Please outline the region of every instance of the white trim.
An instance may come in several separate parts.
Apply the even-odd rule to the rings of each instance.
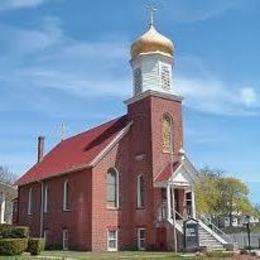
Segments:
[[[191,193],[192,199],[192,217],[196,219],[196,202],[195,197],[195,193],[192,189]]]
[[[164,99],[171,100],[179,102],[182,102],[184,98],[182,96],[178,96],[173,94],[167,93],[163,93],[158,91],[150,90],[146,90],[146,91],[138,95],[128,99],[125,101],[123,102],[127,105],[129,105],[136,102],[141,100],[146,97],[151,96],[159,97]]]
[[[167,60],[168,58],[170,62],[172,62],[173,56],[173,55],[168,54],[164,52],[158,51],[151,51],[153,52],[145,53],[147,52],[141,53],[136,57],[132,59],[132,57],[129,62],[133,67],[133,63],[136,61],[146,58],[148,56],[162,56],[166,58]]]
[[[144,228],[137,228],[137,244],[138,250],[146,250],[146,229]],[[144,231],[144,238],[141,238],[141,231]],[[144,242],[144,246],[141,246],[141,241],[143,241]]]
[[[171,182],[175,175],[175,172],[176,174],[179,170],[180,172],[180,170],[183,166],[183,163],[180,163],[180,164],[174,172],[173,171],[170,177],[168,182]]]
[[[160,182],[156,181],[157,177],[161,174],[161,172],[155,177],[154,184],[155,187],[160,187],[158,188],[162,187],[166,187],[168,184],[172,184],[171,181],[173,175],[178,171],[179,171],[182,166],[182,162],[178,167],[171,175],[168,180],[162,181]]]
[[[167,193],[167,219],[171,219],[172,218],[172,214],[171,207],[172,209],[171,202],[171,198],[170,189],[170,185],[167,185],[166,191]]]
[[[175,186],[180,187],[189,187],[191,186],[189,181],[186,179],[181,171],[177,172],[175,172],[175,174],[171,177],[171,181]]]
[[[44,213],[48,213],[48,197],[49,189],[48,184],[45,184],[44,187]]]
[[[1,211],[0,218],[0,224],[4,224],[5,222],[5,210],[6,206],[5,208],[6,201],[6,197],[4,192],[2,192],[0,193],[1,195],[1,204],[0,213]]]
[[[66,179],[63,184],[63,211],[68,211],[69,209],[69,207],[67,207],[69,198],[68,195],[69,184],[68,179]]]
[[[32,215],[32,195],[33,189],[31,186],[28,193],[28,206],[27,211],[28,215]]]
[[[119,141],[127,134],[130,128],[133,123],[134,122],[129,122],[126,127],[121,130],[118,134],[103,150],[92,160],[88,166],[95,167],[99,162],[101,160],[105,157]]]
[[[68,250],[69,248],[69,233],[68,229],[63,229],[62,232],[62,240],[63,250]]]
[[[45,245],[46,244],[48,237],[48,229],[44,229],[43,233],[43,237],[45,241]]]
[[[137,208],[144,208],[145,206],[145,198],[141,198],[141,184],[140,180],[142,177],[144,182],[144,175],[142,174],[137,176],[137,180],[136,185],[137,191],[136,196],[137,194]],[[143,204],[142,206],[142,202],[143,200]],[[143,189],[145,186],[144,184],[144,186]]]
[[[107,230],[107,251],[118,251],[118,230]],[[109,241],[111,240],[115,240],[115,248],[110,248],[109,245]],[[110,232],[115,232],[115,239],[111,239],[110,236]]]

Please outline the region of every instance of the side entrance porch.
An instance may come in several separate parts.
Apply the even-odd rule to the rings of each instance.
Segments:
[[[231,238],[205,218],[198,216],[196,211],[195,194],[193,189],[195,180],[193,177],[198,175],[194,173],[195,169],[187,159],[168,168],[162,174],[157,177],[157,182],[155,182],[155,187],[159,189],[160,193],[156,218],[156,245],[159,250],[166,250],[181,251],[185,250],[184,245],[184,222],[189,219],[195,219],[198,223],[198,233],[199,247],[207,248],[207,250],[222,250],[234,248],[234,244]]]

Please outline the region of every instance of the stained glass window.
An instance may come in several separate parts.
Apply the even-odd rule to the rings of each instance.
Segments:
[[[163,118],[162,130],[163,146],[163,151],[166,152],[171,152],[173,150],[172,127],[172,120],[169,115],[165,115]]]

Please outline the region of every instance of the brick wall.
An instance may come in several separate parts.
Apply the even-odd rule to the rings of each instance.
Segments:
[[[62,229],[68,229],[71,249],[102,251],[107,250],[107,229],[117,229],[119,233],[119,250],[136,248],[137,227],[145,227],[147,232],[147,248],[156,248],[156,220],[160,203],[160,189],[154,187],[154,179],[166,166],[169,162],[170,156],[162,152],[162,119],[165,112],[172,115],[174,123],[174,137],[175,157],[178,157],[178,153],[182,145],[182,128],[181,103],[160,97],[149,96],[128,106],[128,115],[133,124],[129,132],[98,164],[95,168],[54,178],[47,181],[49,186],[49,212],[44,215],[44,229],[48,229],[48,238],[52,245],[62,246]],[[41,183],[33,183],[19,188],[19,216],[18,221],[20,225],[30,225],[33,236],[40,236],[40,215]],[[107,169],[114,167],[119,171],[120,203],[118,209],[108,209],[106,205],[106,177]],[[144,175],[145,187],[145,207],[141,209],[136,209],[137,179],[138,175]],[[63,184],[66,179],[69,179],[70,188],[71,207],[69,212],[63,212]],[[27,215],[28,191],[33,185],[33,213],[31,217]]]
[[[147,246],[158,248],[156,244],[156,229],[155,225],[159,207],[161,203],[161,196],[160,189],[154,187],[153,182],[154,178],[170,163],[170,153],[164,153],[162,149],[162,127],[163,117],[165,113],[170,114],[173,120],[173,134],[174,160],[179,159],[179,151],[183,144],[182,113],[182,107],[181,102],[156,96],[150,95],[128,106],[128,114],[133,122],[132,132],[130,136],[131,142],[130,150],[132,151],[133,159],[130,172],[138,173],[143,172],[146,177],[147,199],[146,208],[143,213],[145,217],[145,223],[147,230]],[[144,154],[144,159],[139,161],[135,161],[134,157],[140,154]],[[136,219],[140,215],[137,210]]]
[[[43,218],[43,229],[48,231],[47,245],[62,248],[62,229],[69,229],[69,243],[71,249],[87,250],[91,250],[91,171],[86,170],[79,172],[54,178],[44,182],[48,184],[49,189],[48,196],[48,213],[44,213]],[[34,236],[40,236],[40,219],[41,187],[41,183],[33,183],[33,184],[20,187],[19,190],[19,216],[18,221],[19,225],[25,225],[30,227],[31,233]],[[69,197],[70,211],[63,211],[63,185],[65,180],[68,180],[69,186]],[[27,212],[28,204],[28,194],[31,186],[33,189],[32,215],[30,217]]]

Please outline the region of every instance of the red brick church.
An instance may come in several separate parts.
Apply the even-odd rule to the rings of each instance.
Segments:
[[[44,137],[39,137],[38,162],[17,181],[18,194],[16,224],[29,226],[33,236],[45,237],[48,247],[79,250],[103,251],[130,250],[172,250],[177,246],[180,250],[183,246],[183,221],[189,217],[196,218],[195,200],[193,185],[197,172],[185,154],[183,144],[182,97],[176,94],[172,81],[172,72],[175,50],[173,42],[159,33],[151,23],[147,32],[135,41],[131,47],[131,65],[133,72],[133,95],[125,102],[127,114],[62,141],[44,156]],[[210,237],[213,242],[207,246],[220,249],[228,243],[200,220],[200,234]],[[208,239],[203,240],[201,236],[200,245],[204,245]]]

